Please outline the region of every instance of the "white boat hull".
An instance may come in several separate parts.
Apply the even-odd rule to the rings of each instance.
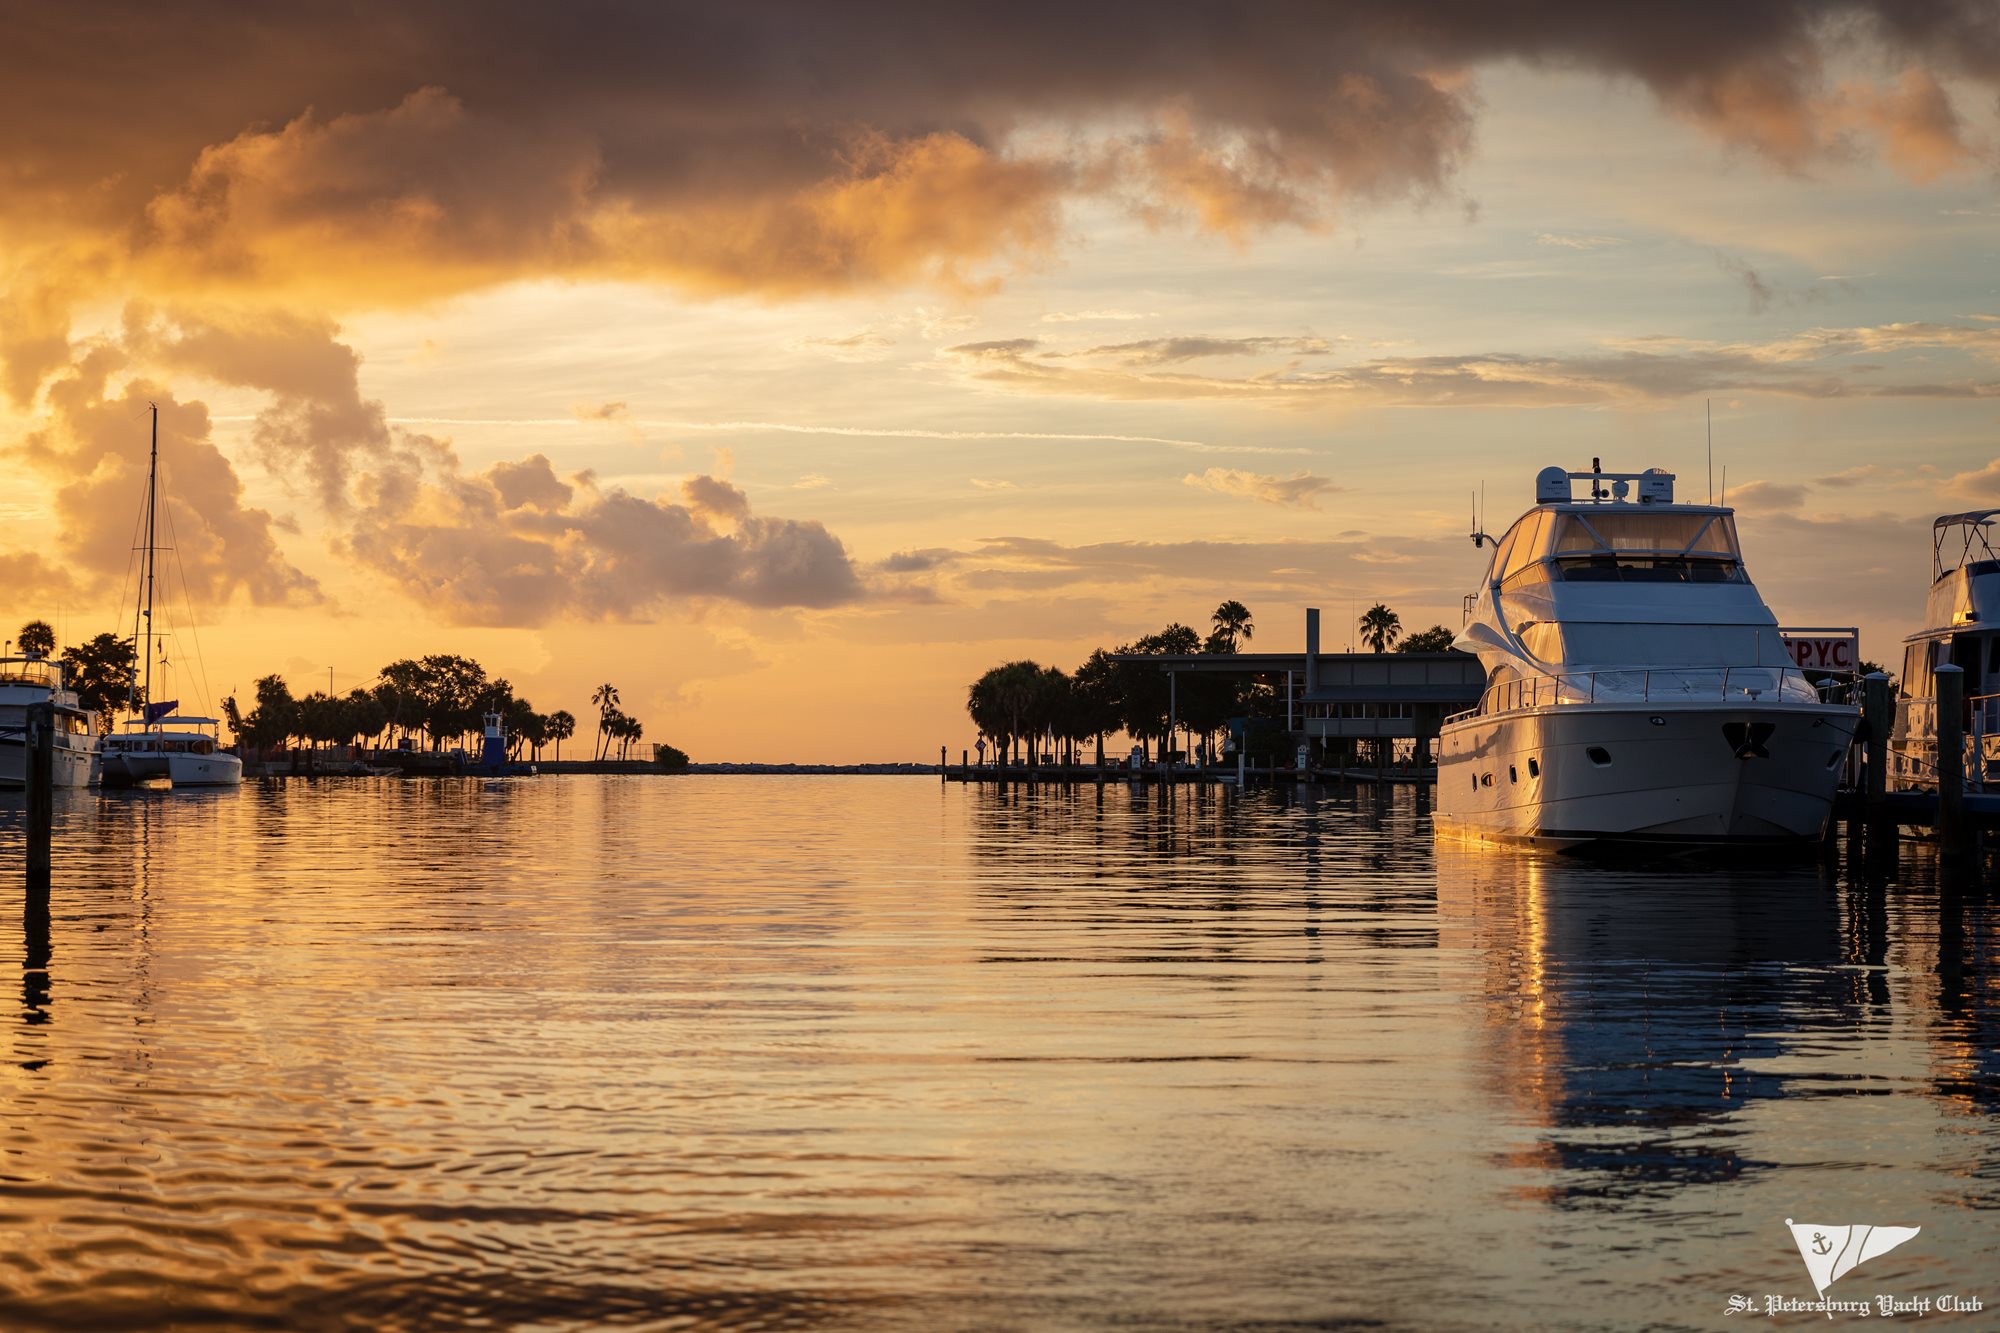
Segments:
[[[1795,844],[1819,837],[1828,819],[1857,718],[1853,708],[1816,704],[1677,705],[1658,703],[1574,704],[1476,716],[1449,723],[1440,731],[1435,824],[1439,834],[1541,844],[1558,850],[1600,842],[1718,845]]]
[[[53,754],[53,782],[56,787],[81,788],[89,785],[93,777],[94,737],[90,737],[91,745],[83,748],[67,742],[81,738],[72,733],[57,733]],[[0,737],[0,788],[25,788],[28,753],[24,740],[17,736]]]
[[[237,756],[220,752],[209,754],[142,751],[112,751],[103,757],[103,782],[105,786],[125,787],[164,778],[175,787],[234,786],[242,782],[242,762]]]

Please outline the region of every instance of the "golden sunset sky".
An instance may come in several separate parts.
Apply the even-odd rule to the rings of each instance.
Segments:
[[[1754,577],[1785,623],[1862,626],[1864,654],[1888,662],[1921,613],[1933,515],[2000,502],[2000,10],[1989,3],[1398,4],[351,4],[318,7],[79,5],[13,11],[0,63],[0,620],[59,619],[66,642],[131,625],[129,550],[143,494],[148,400],[158,401],[178,557],[170,691],[197,708],[276,670],[300,689],[364,685],[392,658],[470,653],[540,707],[588,716],[591,687],[609,679],[648,732],[705,760],[917,760],[971,743],[964,688],[984,667],[1020,656],[1058,665],[1239,598],[1256,613],[1255,648],[1298,648],[1304,607],[1326,609],[1329,648],[1345,647],[1352,609],[1385,600],[1411,629],[1456,620],[1484,560],[1464,537],[1482,483],[1495,533],[1529,503],[1538,467],[1673,468],[1684,496],[1705,496],[1704,402]]]

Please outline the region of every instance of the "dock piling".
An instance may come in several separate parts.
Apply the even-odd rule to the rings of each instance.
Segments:
[[[1894,855],[1894,825],[1886,812],[1888,744],[1893,723],[1892,704],[1887,673],[1875,672],[1864,678],[1865,786],[1864,799],[1868,856]]]
[[[38,893],[46,896],[50,886],[53,807],[55,714],[51,703],[31,705],[26,711],[26,773],[27,835],[26,886],[31,898]]]
[[[1935,717],[1937,778],[1939,799],[1938,834],[1941,867],[1958,873],[1970,862],[1964,799],[1964,670],[1955,664],[1946,664],[1936,667]]]

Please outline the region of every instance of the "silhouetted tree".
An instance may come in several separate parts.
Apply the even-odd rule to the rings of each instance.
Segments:
[[[1226,645],[1209,651],[1235,652],[1255,635],[1252,614],[1240,601],[1230,599],[1223,602],[1217,607],[1212,617],[1213,633],[1212,639]]]
[[[566,710],[558,710],[547,717],[547,735],[556,745],[556,759],[560,762],[560,744],[574,735],[576,723],[574,716]]]
[[[1384,604],[1377,603],[1359,618],[1359,627],[1363,641],[1369,643],[1376,653],[1383,653],[1401,634],[1401,624],[1399,616]]]
[[[19,631],[16,641],[21,655],[33,657],[49,657],[55,652],[55,631],[46,621],[35,619],[24,624]]]
[[[1072,689],[1077,711],[1080,740],[1086,735],[1094,738],[1097,757],[1101,762],[1105,735],[1120,728],[1122,703],[1121,680],[1116,665],[1104,649],[1094,650],[1072,676]]]
[[[303,731],[298,704],[281,676],[273,674],[256,680],[255,689],[256,705],[247,715],[241,712],[233,695],[225,699],[223,705],[224,715],[240,744],[261,749],[279,748],[294,735]]]
[[[1410,635],[1397,645],[1396,651],[1408,653],[1429,652],[1442,652],[1450,650],[1455,634],[1440,624]]]
[[[616,687],[607,682],[601,685],[592,693],[591,702],[599,708],[598,746],[594,757],[602,759],[609,743],[609,722],[616,713],[620,698]]]
[[[115,714],[128,706],[145,702],[136,697],[137,661],[133,643],[110,633],[101,633],[83,644],[69,646],[62,652],[67,687],[74,691],[83,707],[98,713],[100,730],[107,733],[112,730]]]

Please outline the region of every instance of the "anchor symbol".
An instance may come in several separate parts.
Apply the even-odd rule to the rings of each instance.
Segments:
[[[1813,1236],[1813,1249],[1816,1254],[1824,1255],[1830,1252],[1831,1246],[1823,1234],[1815,1232]]]

